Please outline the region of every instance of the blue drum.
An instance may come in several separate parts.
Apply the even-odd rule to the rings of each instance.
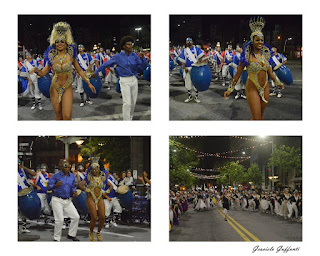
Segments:
[[[243,70],[242,74],[241,75],[241,81],[243,84],[247,84],[246,83],[248,77],[248,73],[247,70]]]
[[[288,69],[285,65],[281,65],[280,67],[274,70],[274,71],[278,77],[280,81],[281,81],[287,85],[291,85],[293,82],[293,81],[292,75],[290,69]]]
[[[182,65],[179,71],[179,73],[182,79],[183,79],[183,70]]]
[[[102,87],[102,83],[100,77],[96,76],[94,78],[90,78],[90,83],[95,87],[96,91],[96,93],[92,92],[87,83],[82,78],[83,88],[84,90],[87,95],[91,98],[97,98],[99,95]]]
[[[192,83],[197,90],[200,91],[204,91],[208,90],[209,87],[211,82],[212,76],[212,74],[209,67],[207,63],[203,64],[193,64],[190,73],[190,75]]]
[[[85,192],[81,191],[82,190],[77,189],[78,197],[72,197],[72,201],[77,210],[80,216],[81,215],[87,215],[89,213],[88,209],[86,205],[86,196]]]
[[[173,70],[174,68],[174,61],[171,59],[169,59],[169,70]]]
[[[178,65],[181,65],[181,62],[180,62],[178,57],[176,57],[175,60]]]
[[[121,206],[126,209],[129,210],[131,210],[133,206],[134,198],[132,193],[131,190],[128,189],[126,193],[117,193],[117,197]],[[120,186],[117,191],[119,191],[121,190],[119,190]],[[121,187],[123,187],[122,185]]]
[[[116,86],[116,91],[119,93],[121,93],[120,80],[118,79]]]
[[[50,98],[50,90],[52,79],[49,74],[49,73],[44,76],[40,78],[38,78],[38,87],[41,92],[45,97]]]
[[[150,82],[151,80],[151,67],[149,64],[146,69],[146,70],[143,71],[143,79]]]
[[[18,77],[18,93],[23,95],[23,96],[27,95],[29,91],[28,84],[28,80],[19,76]]]
[[[233,78],[236,72],[234,68],[235,67],[233,67],[229,65],[229,72],[232,78]]]
[[[32,187],[28,187],[18,192],[18,205],[19,209],[23,215],[27,218],[31,220],[39,219],[40,218],[41,210],[41,202],[36,192],[34,192]]]

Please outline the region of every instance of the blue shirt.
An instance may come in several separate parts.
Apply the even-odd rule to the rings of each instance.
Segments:
[[[47,189],[47,185],[49,180],[48,174],[46,173],[42,174],[43,178],[41,178],[40,173],[37,173],[36,178],[35,184],[39,186],[42,189],[39,191],[35,191],[38,193],[46,193]]]
[[[52,176],[48,183],[47,189],[52,191],[52,195],[58,197],[65,199],[70,198],[76,190],[75,187],[75,175],[69,171],[69,175],[67,176],[62,172],[64,171],[60,171]],[[53,189],[54,185],[59,181],[62,181],[62,185],[59,187]]]
[[[147,60],[145,58],[141,59],[137,54],[131,52],[129,55],[123,51],[118,54],[116,54],[109,60],[100,66],[95,72],[96,75],[105,68],[116,65],[116,69],[115,70],[117,74],[121,77],[124,77],[137,76],[137,69],[139,68],[143,70],[147,68],[148,64]]]
[[[105,191],[106,190],[110,187],[107,185],[108,181],[115,184],[116,185],[117,185],[117,181],[114,177],[113,175],[108,172],[105,172],[107,179],[106,177],[105,185],[106,183],[105,187]],[[112,198],[116,197],[116,191],[113,189],[107,196],[111,198]]]
[[[18,174],[21,178],[18,177],[18,193],[21,190],[30,186],[28,182],[28,179],[32,178],[31,177],[28,172],[25,172],[25,170],[21,168],[20,170],[19,168]]]
[[[271,62],[272,68],[275,68],[277,65],[273,59],[274,56],[279,62],[280,63],[282,63],[286,61],[287,59],[283,54],[279,53],[276,54],[272,56],[271,57]]]
[[[87,54],[89,53],[83,53],[85,54],[80,54],[84,62],[87,66],[86,68],[85,68],[82,64],[82,63],[79,58],[79,54],[77,57],[78,62],[83,71],[86,71],[86,69],[87,68],[91,65],[90,64],[94,63],[93,62],[91,55]]]

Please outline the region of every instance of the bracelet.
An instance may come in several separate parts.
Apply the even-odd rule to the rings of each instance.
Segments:
[[[90,81],[88,77],[86,77],[85,76],[84,81],[89,84]]]
[[[227,90],[227,91],[232,92],[233,92],[235,87],[236,81],[233,79],[231,84],[229,86]]]

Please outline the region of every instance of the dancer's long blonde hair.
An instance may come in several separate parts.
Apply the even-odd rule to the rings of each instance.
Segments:
[[[68,45],[73,44],[74,42],[72,34],[70,25],[68,23],[64,22],[59,22],[55,24],[54,24],[52,32],[49,38],[50,45],[54,45],[57,38],[59,38],[64,37]]]

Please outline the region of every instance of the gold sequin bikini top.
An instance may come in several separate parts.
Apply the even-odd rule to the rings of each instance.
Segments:
[[[73,66],[71,62],[70,63],[62,64],[62,65],[55,63],[53,65],[53,69],[56,74],[65,73],[72,73],[73,69]]]

